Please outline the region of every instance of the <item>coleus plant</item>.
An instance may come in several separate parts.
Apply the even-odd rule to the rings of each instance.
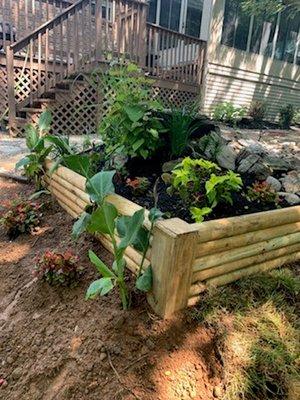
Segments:
[[[129,295],[125,280],[125,270],[126,262],[124,256],[128,246],[133,246],[142,253],[142,259],[136,282],[136,287],[140,290],[146,292],[150,290],[152,286],[152,269],[150,265],[144,271],[143,269],[147,251],[149,247],[150,239],[154,224],[162,215],[160,211],[156,208],[152,209],[149,214],[149,218],[151,225],[149,232],[143,227],[145,216],[145,209],[137,210],[132,216],[119,216],[116,207],[106,199],[108,195],[114,193],[113,177],[116,171],[102,171],[89,178],[88,173],[89,169],[86,162],[82,167],[81,174],[86,177],[86,192],[89,196],[94,209],[92,213],[84,212],[76,222],[73,227],[73,237],[76,238],[84,231],[95,234],[104,234],[109,236],[113,247],[113,251],[114,261],[111,268],[104,263],[91,249],[88,256],[102,277],[92,282],[87,291],[86,296],[87,299],[92,299],[99,295],[102,296],[108,294],[116,285],[119,289],[120,296],[124,310],[129,308]],[[116,240],[118,236],[121,240]]]

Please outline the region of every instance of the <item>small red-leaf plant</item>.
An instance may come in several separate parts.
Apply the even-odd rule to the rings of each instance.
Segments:
[[[0,223],[5,227],[7,234],[10,239],[14,239],[18,236],[23,233],[30,233],[40,224],[42,216],[42,210],[45,204],[27,200],[14,200],[9,202],[5,206],[6,210],[0,214]]]
[[[84,271],[83,267],[79,265],[79,258],[70,251],[67,251],[63,253],[51,251],[47,250],[44,254],[36,258],[36,261],[34,269],[34,276],[35,276],[47,282],[51,285],[71,286],[75,286],[80,279]]]
[[[127,178],[126,181],[126,185],[130,187],[132,190],[133,194],[138,196],[146,193],[150,185],[150,181],[145,177],[136,177],[132,179],[131,178]]]
[[[280,201],[279,197],[275,189],[269,184],[265,181],[261,182],[257,181],[253,183],[251,187],[248,187],[247,196],[248,199],[252,201],[257,201],[264,204],[273,204],[278,205]]]

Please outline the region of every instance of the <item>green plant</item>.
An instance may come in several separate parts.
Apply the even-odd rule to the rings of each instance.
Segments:
[[[126,185],[130,187],[132,190],[133,194],[137,196],[142,195],[147,192],[148,189],[150,185],[150,182],[148,178],[144,177],[138,177],[131,179],[132,178],[127,178],[126,181]]]
[[[187,157],[172,171],[172,175],[167,174],[163,174],[162,178],[171,184],[170,191],[168,187],[169,194],[175,191],[187,205],[190,209],[191,215],[196,222],[202,222],[205,216],[212,212],[213,208],[220,202],[224,202],[232,204],[232,193],[240,190],[242,186],[242,181],[239,175],[230,170],[224,175],[220,175],[220,169],[215,163],[202,159],[192,159]]]
[[[45,138],[44,136],[50,129],[52,119],[50,111],[44,111],[40,116],[37,127],[31,124],[26,126],[26,144],[29,150],[30,150],[30,154],[20,160],[16,165],[16,169],[24,167],[25,173],[29,178],[34,180],[36,189],[38,191],[42,189],[42,178],[45,173],[44,167],[44,163],[46,159],[52,150],[52,146],[46,147],[45,144]]]
[[[128,246],[132,246],[138,249],[142,254],[142,260],[136,283],[137,288],[143,291],[150,291],[152,284],[152,269],[150,265],[142,274],[143,266],[150,241],[150,236],[155,222],[161,215],[158,210],[154,209],[150,211],[149,218],[151,223],[150,234],[143,228],[144,218],[144,209],[139,210],[131,216],[119,216],[116,207],[107,201],[105,197],[114,192],[114,186],[112,181],[115,171],[102,171],[90,178],[87,175],[86,191],[94,205],[95,210],[90,215],[85,211],[74,225],[73,230],[73,237],[77,238],[81,233],[85,231],[96,234],[104,234],[109,236],[113,247],[114,262],[111,269],[102,262],[94,252],[89,251],[89,256],[91,261],[96,267],[102,277],[91,284],[87,291],[86,298],[88,299],[96,297],[98,295],[105,295],[116,286],[119,288],[120,296],[124,310],[129,307],[129,295],[125,280],[125,268],[126,262],[124,256],[126,250]],[[116,229],[120,238],[118,242],[116,232]]]
[[[152,81],[145,77],[142,71],[134,64],[131,63],[120,66],[112,66],[101,78],[104,91],[110,88],[110,92],[106,94],[108,98],[108,109],[99,126],[99,132],[106,146],[106,151],[109,156],[114,153],[120,153],[130,157],[141,157],[145,159],[152,156],[162,144],[160,135],[164,130],[162,123],[156,113],[163,108],[157,100],[151,100],[150,91]]]
[[[172,172],[172,177],[171,181],[173,189],[177,191],[182,199],[187,202],[194,202],[197,196],[205,191],[205,182],[208,180],[212,173],[215,173],[221,169],[215,163],[202,159],[191,159],[190,157],[186,157],[180,164],[178,164]]]
[[[170,143],[171,157],[180,157],[184,152],[188,146],[188,142],[192,134],[201,126],[202,122],[196,119],[197,115],[196,108],[197,107],[194,106],[190,107],[184,107],[180,109],[175,108],[171,109],[170,114],[167,114],[164,120],[164,125],[169,135]]]
[[[212,116],[214,120],[235,125],[245,116],[247,112],[245,107],[234,106],[232,103],[228,102],[223,102],[225,103],[218,104],[215,108],[213,112]]]
[[[261,182],[256,182],[250,187],[248,187],[247,194],[247,198],[252,201],[257,201],[264,204],[274,204],[278,205],[279,201],[279,197],[275,189],[269,184],[265,181]]]
[[[253,121],[259,124],[261,124],[263,121],[264,120],[267,109],[266,103],[263,101],[256,101],[252,102],[249,110],[249,114]]]
[[[51,170],[52,173],[62,161],[64,156],[67,155],[74,154],[69,142],[68,138],[49,135],[52,121],[52,116],[50,112],[46,110],[40,115],[38,123],[35,127],[33,124],[28,124],[25,129],[26,133],[26,143],[27,147],[30,151],[30,154],[21,159],[16,165],[16,169],[24,167],[25,173],[28,177],[34,180],[36,186],[36,190],[41,190],[42,186],[42,177],[45,173],[44,166],[44,162],[51,152],[53,152],[53,157],[57,159]],[[50,142],[50,146],[46,146],[46,142]]]
[[[295,125],[300,125],[300,109],[298,109],[295,113],[294,117],[293,122]]]
[[[78,281],[82,275],[84,270],[79,264],[78,266],[79,258],[69,251],[63,253],[50,251],[46,251],[42,256],[36,258],[36,261],[34,269],[34,276],[43,279],[51,285],[74,286]]]
[[[31,233],[33,229],[39,225],[41,220],[43,204],[31,201],[15,200],[7,204],[8,210],[2,213],[0,220],[1,224],[6,228],[7,234],[10,239],[14,239],[22,233]]]
[[[279,120],[280,126],[284,129],[289,129],[292,123],[294,117],[295,111],[293,105],[289,104],[280,109],[280,113]]]

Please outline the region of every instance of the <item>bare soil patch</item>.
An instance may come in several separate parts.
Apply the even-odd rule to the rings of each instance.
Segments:
[[[91,302],[84,300],[85,292],[90,282],[97,276],[87,257],[87,249],[92,248],[105,262],[112,262],[109,253],[90,237],[84,236],[75,244],[70,237],[73,220],[58,206],[52,202],[45,212],[42,225],[34,235],[22,235],[12,242],[8,241],[4,231],[0,227],[0,379],[4,380],[0,388],[0,397],[7,400],[101,399],[105,400],[122,399],[165,400],[186,399],[209,400],[214,398],[214,388],[222,383],[222,367],[216,344],[218,337],[213,329],[192,321],[183,313],[168,321],[162,321],[154,315],[142,296],[134,297],[132,310],[122,312],[117,292]],[[32,273],[35,257],[48,249],[63,251],[72,248],[86,271],[79,285],[73,289],[52,287],[33,278]],[[0,206],[5,207],[5,201],[22,195],[26,196],[33,189],[28,186],[0,180]]]

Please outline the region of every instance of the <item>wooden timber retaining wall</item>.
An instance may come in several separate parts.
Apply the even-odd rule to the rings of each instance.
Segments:
[[[148,297],[148,301],[159,315],[166,318],[189,305],[195,305],[201,298],[201,293],[211,286],[220,286],[249,275],[273,269],[300,259],[300,206],[205,222],[198,224],[189,224],[178,218],[159,221],[155,226],[146,264],[151,263],[153,270],[153,291]],[[73,217],[77,218],[89,203],[89,199],[85,191],[85,178],[74,172],[64,167],[60,167],[51,177],[47,174],[45,178],[49,188],[61,206]],[[121,215],[131,215],[142,207],[118,195],[111,195],[107,200],[115,205]],[[127,267],[135,274],[141,261],[141,254],[131,247],[126,250]],[[110,252],[112,248],[110,240],[106,235],[99,235],[99,240]],[[149,229],[149,222],[146,217],[145,227]],[[50,168],[51,162],[47,162],[46,167]]]

